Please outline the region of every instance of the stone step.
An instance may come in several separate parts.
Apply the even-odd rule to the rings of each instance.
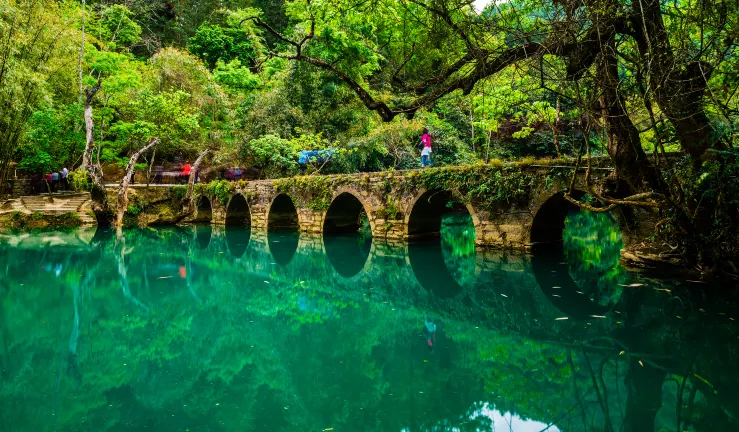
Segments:
[[[64,194],[29,196],[23,196],[19,200],[27,211],[34,212],[41,212],[45,214],[55,215],[65,213],[76,212],[89,201],[91,197],[89,193],[71,193],[69,194]]]

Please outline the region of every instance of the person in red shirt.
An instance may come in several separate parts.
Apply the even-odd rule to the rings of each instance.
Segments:
[[[188,179],[190,175],[191,170],[191,166],[189,162],[186,162],[184,166],[183,164],[182,171],[182,176],[185,182],[188,182]]]

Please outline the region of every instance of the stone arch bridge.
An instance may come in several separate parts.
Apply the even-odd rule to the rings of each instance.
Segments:
[[[363,174],[312,176],[230,183],[199,185],[196,189],[198,204],[196,213],[190,221],[226,225],[243,225],[258,229],[294,229],[304,233],[356,232],[363,223],[368,224],[374,239],[399,241],[439,236],[443,214],[451,212],[469,213],[474,222],[477,245],[517,249],[528,249],[537,245],[561,242],[565,216],[574,206],[562,197],[572,181],[574,168],[561,166],[501,166],[478,165],[421,170],[382,172]],[[612,170],[607,167],[592,168],[589,180],[590,184],[599,184]],[[582,195],[587,189],[585,171],[581,169],[576,176],[573,195]],[[638,236],[634,233],[624,229],[624,242]],[[630,220],[643,219],[646,214]]]

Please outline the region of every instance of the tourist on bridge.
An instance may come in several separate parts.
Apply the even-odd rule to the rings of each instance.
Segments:
[[[68,191],[69,189],[68,177],[69,171],[65,166],[60,173],[61,182],[61,186],[63,190]]]
[[[422,149],[421,154],[421,164],[423,168],[425,168],[431,165],[431,155],[432,151],[431,144],[431,137],[429,133],[427,128],[424,128],[421,140]]]
[[[184,166],[183,164],[182,171],[182,176],[183,180],[185,183],[187,182],[191,172],[191,166],[189,162],[186,162]]]
[[[57,192],[58,188],[59,180],[60,176],[59,172],[55,171],[51,174],[51,192],[53,193]]]

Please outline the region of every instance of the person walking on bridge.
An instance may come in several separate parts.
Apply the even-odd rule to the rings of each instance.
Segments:
[[[65,166],[61,171],[60,176],[61,186],[63,190],[68,191],[69,189],[68,177],[69,171]]]
[[[431,155],[432,151],[431,144],[431,137],[429,133],[427,128],[424,128],[421,140],[422,149],[421,154],[421,164],[423,168],[429,167],[431,164]]]
[[[191,172],[191,166],[189,162],[186,162],[184,166],[183,164],[182,171],[182,177],[184,181],[185,184],[189,181],[189,177]]]

